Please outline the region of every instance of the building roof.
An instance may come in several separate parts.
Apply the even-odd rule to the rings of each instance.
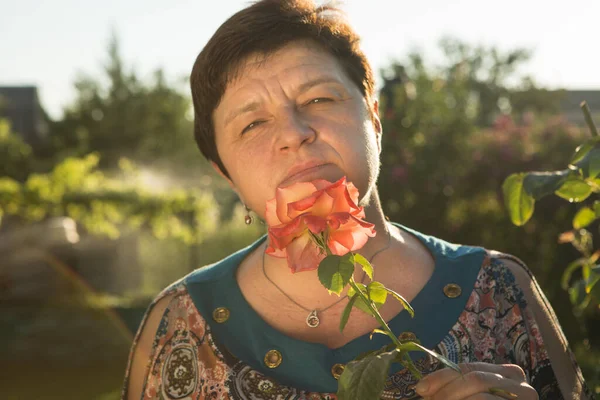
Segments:
[[[47,134],[48,130],[45,114],[39,102],[36,86],[0,86],[0,118],[7,118],[11,123],[13,131],[21,135],[26,142],[33,145],[38,144]]]

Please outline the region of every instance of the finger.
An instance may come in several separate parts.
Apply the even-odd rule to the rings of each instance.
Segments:
[[[513,364],[493,364],[487,363],[478,362],[474,363],[468,363],[460,364],[462,373],[478,370],[487,372],[496,373],[505,377],[506,378],[514,380],[518,382],[526,382],[527,380],[525,373],[521,367],[517,365]]]
[[[418,383],[415,388],[418,394],[423,396],[429,393],[434,393],[450,382],[475,370],[501,375],[507,378],[512,379],[518,382],[526,382],[524,371],[519,366],[508,364],[499,365],[486,363],[478,363],[463,363],[459,365],[462,375],[450,368],[446,368],[436,371],[421,379]]]
[[[487,393],[480,393],[473,395],[466,398],[463,400],[499,400],[499,397],[495,395]]]
[[[516,395],[518,399],[537,399],[536,395],[532,395],[531,392],[536,392],[527,383],[521,382],[506,378],[501,375],[493,373],[480,371],[473,371],[466,374],[461,378],[451,381],[436,392],[427,396],[433,400],[461,400],[477,394],[492,394],[489,388],[502,389],[495,394],[497,398],[511,398],[498,394],[510,395]]]
[[[497,388],[493,388],[493,387],[488,389],[488,393],[495,395],[504,399],[513,400],[518,399],[518,395],[516,394],[503,389]]]

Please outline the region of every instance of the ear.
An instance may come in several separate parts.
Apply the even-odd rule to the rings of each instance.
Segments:
[[[377,100],[374,100],[373,103],[372,114],[372,118],[377,137],[378,150],[381,155],[381,150],[382,130],[382,126],[379,115],[379,104]]]

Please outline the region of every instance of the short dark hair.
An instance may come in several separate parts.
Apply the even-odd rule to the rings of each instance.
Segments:
[[[219,104],[229,82],[234,79],[244,61],[253,53],[268,56],[291,42],[301,40],[310,40],[319,45],[338,60],[351,80],[357,85],[373,113],[374,79],[371,67],[359,46],[359,37],[350,26],[339,9],[331,5],[316,6],[312,0],[261,0],[236,13],[220,26],[197,57],[190,76],[191,89],[194,108],[194,133],[195,139],[203,155],[218,166],[225,175],[229,175],[217,151],[213,120],[213,112]]]

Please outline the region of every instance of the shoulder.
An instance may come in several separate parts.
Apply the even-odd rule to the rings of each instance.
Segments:
[[[508,293],[514,296],[522,308],[531,307],[535,315],[541,313],[555,320],[557,320],[548,301],[538,283],[533,273],[524,261],[514,255],[493,250],[486,250],[486,257],[482,266],[482,272],[490,276],[497,291],[504,295]]]
[[[153,398],[156,394],[157,386],[154,382],[159,373],[156,367],[165,362],[169,362],[170,357],[166,357],[175,349],[179,352],[191,352],[205,341],[207,329],[206,323],[193,304],[183,280],[181,280],[171,285],[156,296],[149,306],[137,332],[131,347],[122,395],[122,399],[140,399],[143,395]]]
[[[530,378],[532,384],[540,393],[545,394],[543,398],[557,398],[561,395],[568,399],[582,399],[593,398],[586,384],[558,320],[552,307],[531,271],[522,260],[512,255],[495,251],[488,251],[488,268],[496,269],[498,273],[511,277],[511,285],[521,297],[519,304],[528,338],[527,348],[529,352]]]
[[[535,280],[535,279],[531,271],[524,261],[514,255],[493,250],[487,250],[487,258],[489,262],[489,265],[493,265],[499,268],[505,269],[505,271],[511,274],[515,277],[515,283],[522,286],[530,287]]]
[[[180,280],[187,285],[201,283],[209,283],[229,278],[244,259],[248,255],[262,244],[267,236],[263,236],[253,243],[246,247],[241,249],[214,263],[203,266],[193,271]]]

